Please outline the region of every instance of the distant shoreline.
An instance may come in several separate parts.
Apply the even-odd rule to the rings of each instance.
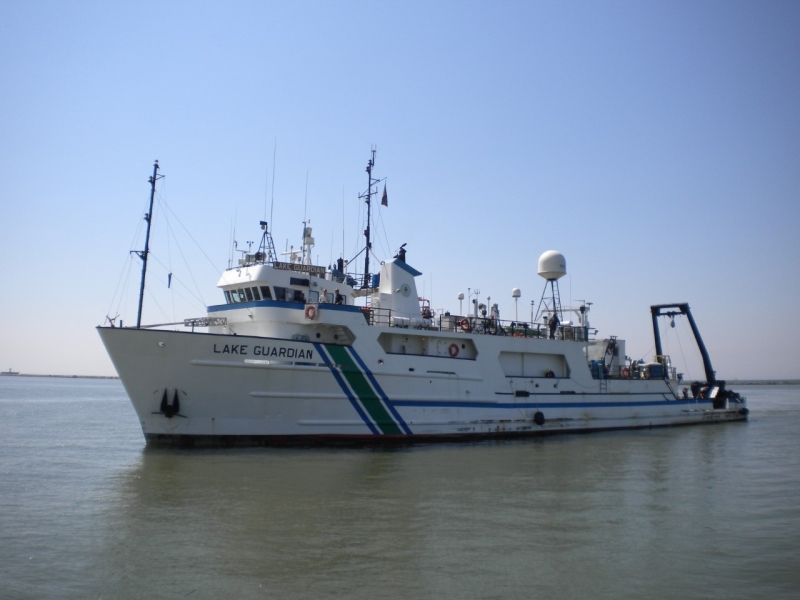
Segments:
[[[20,377],[33,377],[56,378],[68,378],[72,379],[76,378],[85,379],[119,379],[119,376],[103,376],[81,375],[59,375],[37,374],[29,374],[19,373],[11,375],[7,373],[3,373],[1,374],[9,378]]]
[[[784,380],[779,379],[775,380],[725,380],[727,385],[731,386],[764,385],[800,385],[800,380]]]

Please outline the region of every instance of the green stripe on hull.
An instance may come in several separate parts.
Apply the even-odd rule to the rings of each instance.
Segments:
[[[326,345],[325,347],[334,362],[339,365],[341,372],[362,405],[381,432],[386,435],[401,435],[403,432],[388,412],[362,372],[355,363],[345,347],[333,345]]]

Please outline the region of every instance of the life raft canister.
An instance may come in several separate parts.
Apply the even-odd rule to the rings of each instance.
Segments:
[[[448,350],[450,357],[454,358],[458,356],[459,352],[459,348],[458,348],[457,344],[453,343],[449,346]]]
[[[312,320],[316,317],[317,311],[317,307],[314,305],[310,305],[306,307],[305,312],[305,318],[311,320]]]

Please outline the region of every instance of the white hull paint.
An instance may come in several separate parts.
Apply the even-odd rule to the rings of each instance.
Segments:
[[[506,377],[496,358],[507,349],[546,354],[553,351],[576,353],[577,364],[586,365],[582,343],[547,339],[515,339],[503,336],[471,336],[478,350],[478,360],[386,354],[373,336],[371,340],[362,335],[350,349],[339,345],[335,350],[353,358],[349,374],[347,364],[333,362],[330,346],[275,338],[101,327],[99,332],[132,401],[147,441],[162,443],[299,443],[339,439],[384,441],[517,436],[629,428],[641,428],[743,420],[747,417],[742,404],[713,409],[711,399],[682,399],[673,390],[676,383],[663,379],[593,379],[587,365],[584,372],[572,372],[570,377]],[[165,391],[170,402],[178,395],[180,411],[168,419],[159,406]],[[537,411],[545,417],[543,425],[534,421]],[[283,356],[265,357],[274,349]],[[426,332],[428,336],[444,335],[440,332]]]

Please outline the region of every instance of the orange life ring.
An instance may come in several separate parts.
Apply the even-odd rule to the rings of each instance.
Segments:
[[[461,328],[464,332],[469,332],[471,328],[469,320],[466,318],[462,318],[459,324]]]
[[[306,319],[312,320],[315,318],[317,311],[317,307],[314,305],[310,305],[306,307],[305,311],[305,315]]]
[[[622,367],[621,370],[621,376],[624,378],[629,378],[630,376],[630,371],[628,367]]]
[[[454,343],[453,343],[449,346],[448,350],[450,357],[454,358],[458,356],[459,352],[459,347]]]

